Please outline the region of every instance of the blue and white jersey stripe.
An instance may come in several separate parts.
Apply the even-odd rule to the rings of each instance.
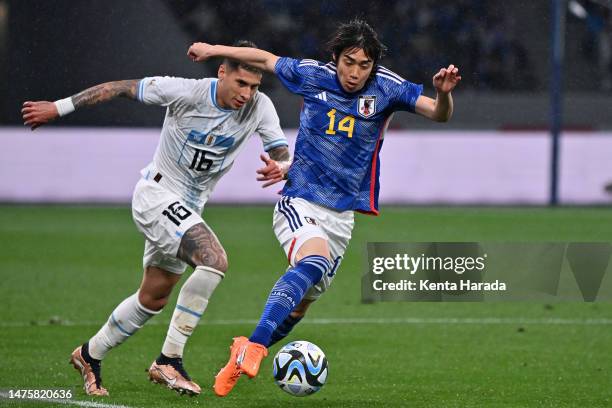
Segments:
[[[287,140],[283,138],[284,139],[280,139],[276,140],[266,143],[264,143],[264,149],[266,152],[276,147],[282,146],[286,146],[288,145]]]
[[[386,74],[382,72],[378,72],[377,71],[376,76],[389,79],[399,85],[403,84],[402,83],[402,81],[393,76]]]
[[[395,79],[401,83],[402,82],[407,81],[399,75],[383,66],[378,66],[377,68],[377,72],[381,74],[384,74]]]
[[[136,97],[138,101],[143,102],[143,89],[145,84],[145,80],[143,79],[139,81],[137,90]]]

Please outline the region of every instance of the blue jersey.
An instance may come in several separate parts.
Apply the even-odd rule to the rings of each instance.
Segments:
[[[343,90],[337,77],[336,66],[333,62],[325,64],[315,60],[303,59],[280,58],[276,63],[275,72],[284,85],[292,92],[304,97],[293,163],[288,173],[288,180],[281,193],[291,197],[299,197],[314,203],[340,211],[353,210],[378,215],[378,205],[380,162],[379,155],[383,142],[384,134],[393,113],[399,110],[414,112],[416,100],[422,92],[422,86],[407,81],[388,69],[378,65],[373,76],[359,92],[348,93]]]

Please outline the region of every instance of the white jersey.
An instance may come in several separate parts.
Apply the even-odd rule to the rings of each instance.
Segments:
[[[158,146],[152,163],[142,170],[142,174],[145,179],[152,179],[157,173],[161,174],[163,180],[161,184],[180,197],[192,208],[201,211],[218,180],[229,170],[240,151],[244,148],[246,140],[254,133],[260,134],[265,151],[288,143],[280,127],[279,118],[271,101],[266,95],[258,91],[244,106],[237,110],[224,109],[218,106],[216,99],[217,79],[207,78],[198,80],[170,77],[148,77],[140,80],[136,96],[138,100],[147,104],[166,106],[167,110]]]

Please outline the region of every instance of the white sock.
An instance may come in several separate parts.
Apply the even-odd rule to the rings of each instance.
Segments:
[[[172,317],[165,341],[162,348],[162,352],[165,356],[173,358],[182,357],[184,348],[188,339],[193,332],[206,308],[209,300],[213,292],[224,276],[224,273],[213,268],[202,266],[198,266],[187,280],[182,287],[177,300],[177,304]]]
[[[108,320],[100,330],[89,341],[89,353],[95,359],[102,360],[110,349],[122,343],[139,329],[153,316],[162,311],[153,311],[146,308],[138,301],[138,291],[119,304],[111,314]]]

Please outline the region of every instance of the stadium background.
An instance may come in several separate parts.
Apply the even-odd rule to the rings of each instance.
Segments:
[[[339,22],[357,15],[370,21],[390,50],[382,63],[432,93],[430,77],[440,66],[455,62],[464,77],[455,94],[456,112],[449,124],[433,124],[410,114],[396,114],[382,152],[382,215],[377,218],[359,216],[352,242],[332,291],[313,308],[311,317],[294,334],[319,344],[330,357],[330,382],[317,397],[291,402],[299,406],[611,406],[611,304],[421,304],[405,303],[361,304],[358,295],[366,241],[612,241],[609,184],[612,180],[612,78],[612,24],[607,0],[572,2],[566,19],[563,76],[563,131],[560,143],[560,208],[549,208],[551,175],[550,100],[551,76],[551,2],[542,0],[513,2],[489,0],[387,2],[361,1],[258,1],[225,3],[209,1],[4,1],[0,1],[0,162],[0,293],[4,306],[0,315],[0,396],[9,388],[73,388],[79,400],[88,400],[80,390],[78,376],[64,363],[73,347],[94,333],[114,306],[139,285],[142,239],[132,225],[128,203],[139,169],[150,161],[163,119],[163,109],[121,100],[78,112],[33,133],[21,126],[20,107],[23,100],[57,100],[104,81],[159,75],[198,77],[214,75],[218,61],[195,65],[184,56],[191,41],[229,43],[245,37],[280,55],[328,59],[323,43]],[[230,271],[187,349],[186,367],[205,388],[223,361],[230,336],[249,333],[268,291],[285,264],[269,225],[274,191],[261,190],[253,179],[260,149],[256,138],[218,188],[204,214],[224,244],[230,259]],[[113,396],[104,403],[138,406],[196,405],[206,403],[221,406],[265,406],[289,401],[264,373],[255,381],[242,382],[227,400],[214,400],[210,391],[196,400],[185,400],[146,383],[142,371],[158,352],[171,311],[169,307],[136,336],[110,355],[104,366],[104,379]],[[284,129],[293,136],[301,100],[289,94],[269,75],[261,88],[274,100]],[[24,404],[0,399],[0,403]]]

